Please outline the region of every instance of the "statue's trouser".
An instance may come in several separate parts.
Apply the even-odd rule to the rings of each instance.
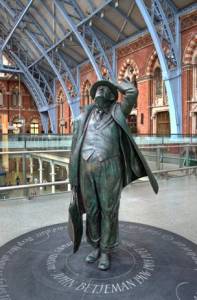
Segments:
[[[114,157],[101,162],[97,161],[91,161],[89,162],[81,159],[80,168],[80,184],[81,192],[86,210],[86,229],[87,241],[94,247],[100,247],[101,251],[108,253],[118,245],[118,214],[121,190],[122,190],[122,165],[119,157]]]

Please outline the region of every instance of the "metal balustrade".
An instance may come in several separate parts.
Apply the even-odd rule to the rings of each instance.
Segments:
[[[0,199],[23,197],[32,199],[45,194],[70,191],[70,187],[68,179],[68,170],[70,150],[72,136],[48,135],[30,136],[32,135],[22,135],[18,136],[6,136],[8,141],[5,141],[5,136],[1,138],[1,142],[4,143],[0,156]],[[134,138],[156,176],[168,177],[192,174],[197,175],[197,136],[188,136],[176,135],[165,137],[140,135],[142,136],[134,136]],[[14,160],[18,160],[20,165],[22,179],[19,185],[13,184],[9,185],[4,178],[8,177],[8,173],[13,171],[5,168],[6,162],[12,166]],[[29,164],[32,159],[36,160],[39,166],[31,175],[29,170],[30,168]],[[66,176],[61,178],[56,178],[55,169],[58,165],[60,169],[65,171]],[[46,176],[51,176],[49,169],[49,165],[53,170],[53,180],[46,180]],[[48,164],[47,175],[45,167],[41,173],[40,168],[43,163]],[[17,176],[17,171],[14,170],[13,176]],[[24,144],[23,148],[19,146],[19,143]],[[33,182],[36,177],[38,182]],[[30,181],[26,179],[32,177]]]

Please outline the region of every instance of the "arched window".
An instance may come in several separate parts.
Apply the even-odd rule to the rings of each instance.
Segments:
[[[88,88],[86,88],[84,93],[85,95],[84,94],[85,103],[89,104],[90,100],[90,92]]]
[[[91,84],[90,84],[89,80],[87,80],[84,85],[83,90],[82,99],[83,97],[83,105],[87,105],[91,104],[91,100],[90,93]]]
[[[196,49],[193,54],[192,61],[192,69],[193,71],[192,78],[193,76],[192,80],[193,84],[192,91],[192,100],[190,108],[190,112],[192,117],[192,134],[197,134],[197,103],[196,105],[197,99],[197,49]]]
[[[161,70],[158,66],[155,70],[154,75],[154,86],[155,96],[158,97],[162,97],[162,93],[163,95],[162,91],[163,87],[162,89],[162,75]]]
[[[3,102],[3,92],[4,91],[0,90],[0,105],[1,107],[4,103]]]
[[[133,69],[132,65],[129,65],[126,70],[124,76],[124,78],[128,78],[126,79],[131,80],[132,77],[134,73],[134,67]]]
[[[129,115],[127,119],[128,125],[132,133],[137,133],[137,115],[132,114],[130,115]]]
[[[31,123],[30,124],[30,133],[33,134],[38,134],[39,132],[39,121],[36,119],[32,119]]]
[[[19,95],[18,91],[14,90],[12,93],[12,106],[19,106]]]
[[[13,132],[14,134],[18,134],[22,132],[25,124],[25,120],[22,118],[18,119],[20,118],[15,118],[12,122],[13,128],[14,126]]]

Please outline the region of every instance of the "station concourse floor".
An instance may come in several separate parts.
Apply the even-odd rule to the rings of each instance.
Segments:
[[[134,222],[153,226],[173,232],[182,236],[197,244],[197,177],[193,175],[189,176],[183,176],[167,179],[162,179],[158,180],[160,189],[158,195],[155,195],[148,181],[144,181],[128,185],[122,192],[119,216],[120,221]],[[0,246],[14,238],[30,231],[53,224],[63,223],[68,221],[68,210],[71,194],[68,192],[65,193],[50,195],[31,200],[21,199],[11,200],[4,200],[0,201]]]

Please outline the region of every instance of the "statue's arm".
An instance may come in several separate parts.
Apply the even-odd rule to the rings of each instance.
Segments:
[[[133,82],[128,81],[130,80],[123,80],[118,86],[119,91],[123,94],[124,94],[124,96],[123,100],[120,105],[122,111],[126,118],[129,115],[132,109],[136,103],[138,94],[138,90],[136,84]]]

